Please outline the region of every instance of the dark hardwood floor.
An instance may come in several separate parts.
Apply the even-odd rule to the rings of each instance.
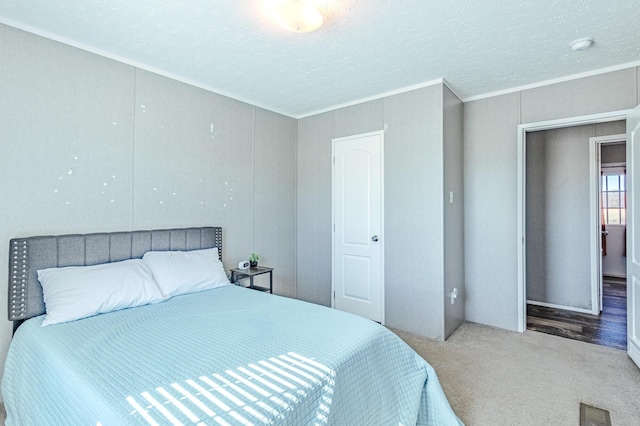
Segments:
[[[622,279],[610,277],[604,277],[603,282],[603,310],[599,316],[533,305],[527,305],[527,329],[605,346],[626,350],[627,346],[626,281]]]

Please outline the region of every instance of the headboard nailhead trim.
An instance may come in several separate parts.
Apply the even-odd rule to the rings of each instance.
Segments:
[[[26,309],[25,296],[27,280],[28,250],[28,244],[26,240],[14,240],[11,248],[10,271],[11,278],[10,295],[10,302],[11,316],[18,319],[23,318],[26,313]]]

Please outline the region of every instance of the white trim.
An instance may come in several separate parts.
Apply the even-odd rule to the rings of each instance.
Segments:
[[[636,323],[632,315],[637,315],[637,313],[633,306],[633,302],[639,297],[634,293],[640,283],[636,277],[630,274],[627,280],[627,353],[640,368],[640,341],[636,337],[638,334],[638,330],[636,330]],[[628,259],[628,264],[633,262],[631,255]]]
[[[591,313],[597,316],[600,312],[600,292],[602,282],[601,267],[601,237],[601,221],[599,213],[600,207],[599,195],[601,190],[600,185],[600,145],[598,137],[591,137],[589,140],[589,200],[590,252]]]
[[[385,150],[384,141],[384,130],[376,132],[380,134],[380,147],[381,151],[380,160],[380,236],[383,243],[381,246],[381,263],[380,267],[382,284],[381,293],[381,324],[386,325],[385,311],[386,313],[386,295],[385,290],[386,286],[385,277],[385,243],[386,239],[385,230],[385,221],[384,208],[385,194],[384,190],[385,186],[384,171],[385,170],[384,163],[385,156],[384,154]]]
[[[527,318],[526,305],[527,301],[526,296],[526,234],[525,230],[526,220],[526,152],[525,147],[527,127],[519,124],[518,129],[517,158],[518,158],[517,169],[517,254],[518,260],[517,264],[518,272],[517,276],[518,286],[517,290],[518,310],[518,332],[525,332],[527,324],[526,316]]]
[[[628,341],[627,344],[628,350],[627,352],[629,356],[634,362],[636,365],[640,365],[640,350],[637,349],[638,346],[640,346],[640,341],[636,344],[630,344],[631,340],[631,337],[628,337]]]
[[[591,124],[602,123],[626,119],[627,114],[632,110],[627,109],[625,110],[620,110],[604,113],[593,114],[589,115],[550,120],[538,122],[526,123],[520,125],[517,127],[525,127],[528,132],[533,131],[556,129]]]
[[[437,78],[439,79],[432,80],[414,85],[401,88],[363,98],[358,99],[316,110],[295,116],[296,119],[300,119],[343,108],[391,96],[404,93],[423,88],[439,84],[443,84],[444,82],[443,78]]]
[[[443,85],[447,87],[459,100],[463,102],[462,100],[463,98],[459,94],[451,85],[447,80],[443,78]]]
[[[462,102],[469,102],[493,97],[522,91],[546,86],[569,81],[581,79],[582,78],[595,76],[607,73],[640,66],[640,61],[626,63],[617,65],[565,76],[524,85],[502,90],[461,98]]]
[[[596,141],[601,144],[619,144],[626,143],[626,134],[618,134],[616,135],[598,136],[590,138]],[[605,163],[611,165],[616,164],[614,165],[619,165],[623,168],[626,163],[624,162],[617,163]]]
[[[330,230],[331,234],[331,269],[330,296],[331,302],[330,307],[335,310],[335,286],[334,279],[336,266],[335,257],[335,222],[336,224],[335,216],[335,193],[336,179],[335,175],[336,171],[335,162],[335,140],[332,140],[331,149],[331,222],[331,226]]]
[[[525,250],[526,244],[526,177],[526,156],[525,145],[527,132],[560,128],[614,121],[625,119],[631,110],[620,110],[611,112],[537,122],[518,125],[517,157],[517,225],[517,229],[518,283],[518,331],[522,332],[526,331],[526,254]]]
[[[528,304],[545,307],[564,310],[582,313],[596,315],[598,314],[593,314],[591,310],[582,308],[577,308],[569,306],[553,304],[549,303],[527,300],[526,303]]]

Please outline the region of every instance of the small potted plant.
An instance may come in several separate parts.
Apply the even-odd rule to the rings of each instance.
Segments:
[[[249,258],[250,266],[251,267],[257,267],[259,258],[258,254],[257,254],[254,252],[252,252]]]

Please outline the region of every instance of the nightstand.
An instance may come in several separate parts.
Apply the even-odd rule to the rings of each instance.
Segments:
[[[273,278],[272,273],[274,268],[260,266],[250,267],[252,268],[242,269],[234,268],[230,270],[231,272],[231,283],[236,285],[240,285],[238,281],[245,279],[249,279],[249,285],[247,288],[253,289],[270,293],[272,293],[273,289]],[[254,277],[260,275],[269,273],[269,288],[254,285]]]

